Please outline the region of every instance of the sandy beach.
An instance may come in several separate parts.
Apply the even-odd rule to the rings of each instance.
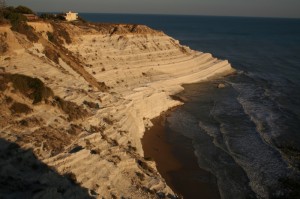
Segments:
[[[153,159],[156,163],[158,170],[167,183],[178,195],[182,195],[184,198],[193,199],[205,198],[216,199],[220,198],[220,197],[216,180],[213,175],[206,171],[199,168],[196,158],[194,155],[194,150],[192,146],[191,140],[183,136],[176,132],[170,130],[167,125],[166,119],[172,110],[170,110],[158,117],[152,120],[154,126],[146,131],[142,140],[145,157]]]

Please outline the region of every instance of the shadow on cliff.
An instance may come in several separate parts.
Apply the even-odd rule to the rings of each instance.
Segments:
[[[70,174],[63,176],[58,173],[36,158],[32,150],[27,150],[21,149],[19,145],[0,138],[0,198],[76,198],[80,199],[87,198],[95,198],[90,196],[88,190],[79,186],[74,175]]]

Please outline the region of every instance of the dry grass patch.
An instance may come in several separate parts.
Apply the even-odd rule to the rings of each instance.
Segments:
[[[32,112],[32,109],[28,106],[25,104],[20,103],[16,102],[14,102],[10,108],[11,113],[13,114],[22,113],[27,114]]]
[[[46,57],[54,62],[54,63],[59,64],[59,57],[60,57],[59,53],[58,53],[54,50],[46,46],[43,53],[44,53]]]
[[[86,110],[82,107],[77,105],[76,103],[68,101],[66,101],[56,96],[54,99],[55,101],[53,103],[63,110],[69,117],[69,121],[85,118],[89,114],[87,110]]]
[[[38,103],[52,96],[53,96],[53,92],[50,88],[46,87],[42,81],[40,79],[27,76],[19,74],[11,74],[5,73],[7,74],[0,74],[1,79],[0,82],[1,83],[0,90],[4,91],[7,87],[8,82],[12,82],[13,86],[13,88],[21,93],[25,96],[32,100],[34,104]]]

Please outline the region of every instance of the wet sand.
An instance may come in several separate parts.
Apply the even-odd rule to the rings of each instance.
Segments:
[[[151,158],[156,162],[158,171],[163,176],[167,183],[178,195],[182,195],[186,199],[216,199],[220,198],[218,188],[215,177],[211,173],[199,168],[197,162],[192,145],[192,141],[176,132],[170,130],[166,124],[165,119],[168,113],[166,113],[161,116],[152,120],[154,126],[150,129],[146,131],[142,140],[144,153],[146,158]]]

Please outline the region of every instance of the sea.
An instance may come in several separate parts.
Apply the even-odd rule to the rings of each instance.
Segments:
[[[216,58],[228,60],[237,71],[233,74],[225,77],[194,84],[184,85],[185,90],[177,95],[186,102],[171,112],[166,121],[166,131],[175,132],[191,140],[194,153],[200,168],[209,172],[215,177],[220,197],[228,199],[243,198],[300,198],[300,19],[239,17],[195,16],[155,15],[105,14],[79,14],[88,21],[120,23],[143,24],[155,29],[160,30],[180,41],[182,45],[186,45],[195,50],[212,53]],[[218,88],[218,84],[224,84],[225,88]],[[172,135],[169,136],[172,143]]]

